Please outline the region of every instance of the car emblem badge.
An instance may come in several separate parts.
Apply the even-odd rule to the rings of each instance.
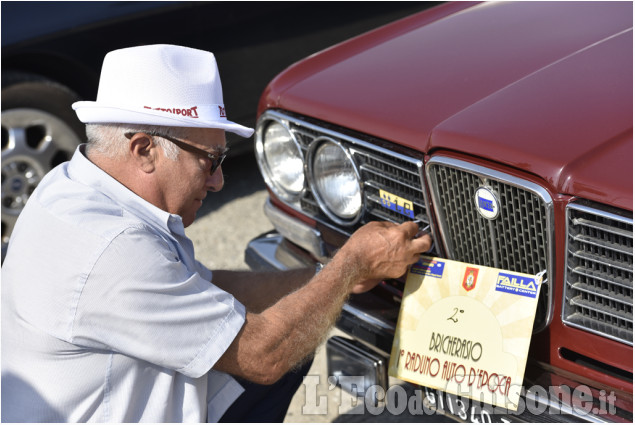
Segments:
[[[490,220],[494,220],[499,216],[500,212],[500,202],[498,198],[491,188],[485,187],[481,187],[476,190],[474,197],[475,203],[478,211],[480,215],[486,219]]]

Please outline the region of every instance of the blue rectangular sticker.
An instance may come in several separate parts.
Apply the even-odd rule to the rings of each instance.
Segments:
[[[440,261],[421,258],[418,262],[412,265],[410,271],[413,273],[421,275],[430,276],[436,278],[441,278],[444,271],[445,263]]]
[[[535,278],[515,275],[501,272],[498,276],[496,286],[496,291],[499,291],[533,298],[537,297],[538,289]]]

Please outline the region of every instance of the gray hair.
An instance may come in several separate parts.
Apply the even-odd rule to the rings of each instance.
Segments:
[[[131,124],[86,124],[87,144],[86,153],[89,157],[92,154],[96,154],[111,158],[122,157],[127,151],[128,141],[129,139],[124,135],[129,132],[159,133],[174,137],[181,138],[186,137],[186,129],[175,127],[158,126]],[[164,153],[167,158],[176,161],[180,152],[180,148],[173,143],[159,137],[155,137],[154,140],[157,145],[161,147]]]

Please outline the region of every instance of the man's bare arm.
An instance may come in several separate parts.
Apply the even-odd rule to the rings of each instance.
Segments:
[[[305,285],[315,275],[315,268],[300,269],[287,271],[258,272],[217,270],[213,271],[212,283],[231,294],[243,304],[250,313],[260,313],[291,293]]]
[[[429,250],[431,243],[430,236],[414,239],[418,229],[417,225],[411,222],[400,225],[374,222],[360,228],[349,240],[323,270],[304,285],[260,313],[247,313],[245,324],[229,348],[213,368],[263,384],[273,383],[314,351],[332,326],[340,312],[345,301],[351,293],[360,293],[372,289],[381,279],[401,277],[406,271],[408,266],[417,261],[420,253]]]

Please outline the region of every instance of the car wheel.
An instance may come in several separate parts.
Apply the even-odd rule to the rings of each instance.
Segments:
[[[84,129],[72,110],[71,104],[80,99],[73,92],[53,82],[40,80],[18,83],[2,89],[1,134],[2,138],[1,173],[2,225],[2,258],[4,258],[9,239],[17,219],[27,200],[46,173],[59,164],[69,159],[83,138]]]

